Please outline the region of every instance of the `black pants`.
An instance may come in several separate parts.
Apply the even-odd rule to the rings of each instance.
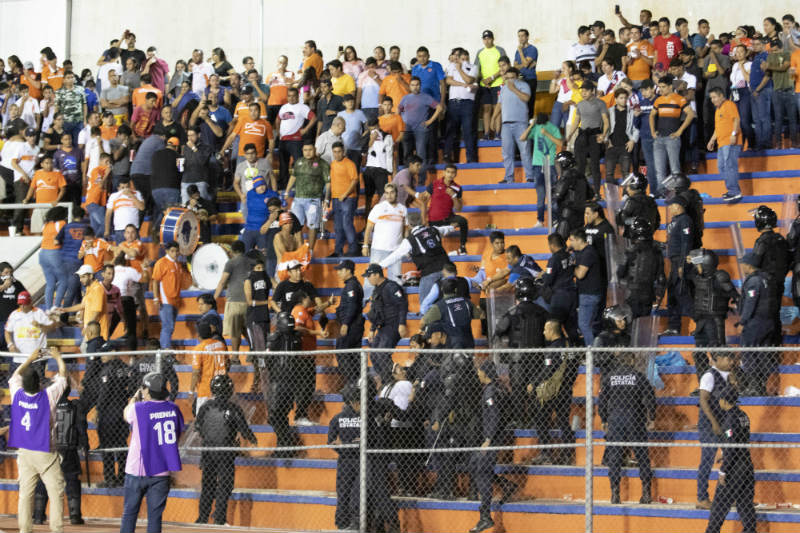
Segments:
[[[81,496],[81,484],[80,479],[81,471],[80,460],[78,454],[77,449],[71,449],[60,452],[62,458],[61,467],[65,482],[65,490],[69,503],[70,516],[80,515],[80,506],[75,507],[74,500],[80,502]],[[37,483],[34,496],[34,510],[33,514],[34,518],[39,518],[44,519],[48,500],[48,496],[45,485],[40,479]]]
[[[670,258],[671,266],[667,284],[667,295],[668,327],[681,332],[681,316],[691,316],[693,304],[691,295],[690,282],[685,277],[681,278],[678,273],[678,269],[684,266],[685,258]]]
[[[279,143],[279,157],[280,165],[279,176],[277,185],[279,190],[284,190],[289,182],[290,160],[297,161],[302,157],[302,149],[303,141],[291,140],[281,140]]]
[[[497,451],[479,451],[471,453],[470,462],[470,469],[480,501],[479,510],[481,517],[489,516],[491,509],[491,503],[493,491],[493,482],[495,477],[494,470],[497,460]]]
[[[631,308],[634,318],[650,316],[652,310],[652,306],[655,300],[655,295],[651,288],[648,288],[636,286],[630,286],[628,290],[628,294],[625,301]]]
[[[569,368],[565,374],[561,389],[556,396],[542,405],[536,398],[533,402],[533,426],[537,433],[538,444],[551,444],[555,440],[550,433],[553,428],[561,431],[563,443],[575,443],[575,435],[571,428],[569,418],[572,399],[572,387],[574,380],[567,381]],[[546,455],[551,455],[550,450],[546,450]],[[577,367],[574,372],[577,374]]]
[[[468,223],[465,217],[452,213],[448,217],[442,220],[430,221],[430,224],[437,227],[451,225],[458,225],[460,236],[460,247],[465,247],[466,245],[468,234]]]
[[[579,341],[580,336],[577,319],[577,292],[574,290],[555,290],[552,295],[549,303],[552,315],[561,322],[567,334],[568,339],[573,346],[581,346],[584,344]]]
[[[61,201],[68,202],[72,202],[74,207],[78,207],[81,203],[82,189],[82,184],[80,180],[76,182],[67,182],[65,194]]]
[[[99,442],[99,448],[118,448],[127,446],[127,440],[129,432],[129,424],[122,418],[102,416],[101,412],[97,423]],[[127,452],[123,451],[115,452],[103,452],[102,456],[103,468],[103,478],[106,483],[123,483],[125,475],[125,468],[127,456]]]
[[[621,175],[623,179],[629,174],[631,167],[631,152],[628,152],[624,144],[620,146],[613,146],[607,149],[605,153],[606,182],[616,183],[614,176],[616,166],[619,165],[621,171]]]
[[[338,529],[358,529],[359,521],[359,460],[357,456],[351,457],[339,457],[337,461],[336,480],[336,490],[337,502],[335,514],[335,524]],[[343,450],[340,452],[352,454],[352,450]]]
[[[22,203],[26,196],[30,186],[28,182],[21,180],[14,181],[13,185],[14,193],[14,201],[17,203]],[[29,210],[25,209],[18,209],[13,212],[12,224],[17,228],[19,234],[21,235],[25,217]]]
[[[293,386],[290,376],[287,376],[284,372],[277,374],[273,371],[270,373],[276,377],[270,384],[271,394],[271,398],[269,402],[268,422],[273,428],[276,434],[276,446],[280,447],[291,446],[295,446],[298,442],[297,436],[293,428],[289,425],[288,417],[292,407],[294,395]],[[292,455],[291,453],[281,452],[275,455]]]
[[[127,350],[134,351],[137,349],[137,305],[134,297],[130,296],[126,296],[121,298],[122,309],[123,313],[123,318],[126,330],[126,340],[125,345]]]
[[[346,384],[356,384],[360,376],[360,356],[358,351],[354,351],[347,353],[339,353],[336,355],[338,368],[341,376],[344,378]],[[335,347],[337,350],[344,349],[353,349],[357,350],[361,348],[364,331],[364,323],[363,319],[359,319],[356,323],[349,325],[347,334],[338,338]]]
[[[755,533],[757,523],[756,514],[753,502],[754,496],[754,475],[752,463],[737,466],[727,473],[724,485],[717,485],[710,513],[709,522],[705,533],[719,533],[726,516],[735,502],[744,533]]]
[[[372,343],[372,348],[387,348],[392,349],[396,347],[400,339],[400,335],[398,331],[398,324],[390,324],[380,328],[376,334]],[[393,363],[392,352],[371,352],[370,356],[373,368],[380,377],[382,383],[387,383],[391,377]]]
[[[770,375],[777,370],[780,358],[780,353],[762,351],[758,352],[742,350],[742,369],[746,376],[747,386],[762,393],[766,391],[766,384]],[[772,323],[765,319],[759,320],[755,319],[742,327],[741,346],[769,346],[774,333],[771,327]]]
[[[379,199],[384,192],[384,188],[388,182],[389,174],[385,169],[377,167],[366,167],[363,174],[364,184],[364,193],[365,199],[369,201],[371,206],[373,196],[377,193]]]
[[[151,182],[151,176],[143,174],[133,174],[130,176],[136,190],[141,193],[143,199],[145,204],[145,212],[150,213],[152,212],[154,205],[151,192],[152,191]]]
[[[644,447],[634,447],[630,448],[623,446],[611,446],[606,448],[605,457],[609,470],[609,480],[612,488],[619,487],[621,476],[621,471],[623,459],[627,456],[629,448],[632,450],[638,464],[639,474],[643,486],[649,485],[652,477],[651,465],[648,448]],[[637,431],[635,435],[627,435],[621,438],[619,435],[613,435],[613,429],[607,433],[606,440],[610,442],[641,441],[646,440],[646,431]]]
[[[587,156],[589,160],[589,168],[592,179],[592,184],[596,193],[599,195],[601,178],[600,165],[600,161],[603,145],[597,141],[597,135],[601,134],[602,130],[598,128],[580,129],[574,145],[577,171],[582,175],[586,174]]]
[[[698,347],[707,347],[726,346],[725,327],[725,317],[719,316],[703,316],[697,318],[696,327],[694,334],[695,345]],[[694,352],[693,355],[696,372],[699,381],[702,376],[710,367],[708,352]]]
[[[202,471],[201,490],[199,501],[198,519],[203,523],[207,523],[211,511],[212,503],[216,500],[214,515],[214,523],[218,525],[226,524],[228,502],[234,486],[235,465],[234,465],[236,454],[231,452],[202,452],[200,466]]]
[[[294,397],[296,406],[295,415],[295,420],[304,417],[308,418],[308,409],[313,399],[315,389],[316,369],[314,356],[303,355],[296,357],[295,363],[294,390]]]

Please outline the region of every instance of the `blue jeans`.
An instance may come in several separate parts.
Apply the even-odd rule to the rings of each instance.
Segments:
[[[402,259],[384,269],[384,274],[386,278],[401,284],[400,278],[402,274]],[[369,263],[379,263],[384,259],[393,253],[393,250],[385,250],[371,249]],[[364,296],[364,302],[369,301],[374,288],[365,278],[363,286]]]
[[[762,89],[758,95],[751,95],[752,103],[752,110],[755,128],[755,134],[757,147],[762,148],[768,147],[771,143],[772,130],[771,111],[773,92],[772,87]]]
[[[537,221],[544,223],[545,220],[546,197],[545,174],[541,165],[532,166],[532,172],[537,194]],[[556,173],[555,166],[551,165],[550,168],[551,189],[555,183]],[[554,208],[552,212],[556,212]]]
[[[160,228],[161,221],[166,208],[172,206],[179,205],[180,201],[180,192],[178,189],[166,188],[157,188],[150,191],[153,198],[155,211],[153,218],[153,223],[155,228]]]
[[[680,154],[681,142],[680,138],[664,137],[660,136],[654,139],[654,161],[656,168],[656,177],[660,186],[668,175],[677,173],[681,173],[680,162]],[[669,174],[667,172],[667,164],[669,164]]]
[[[564,127],[569,114],[568,111],[563,111],[562,104],[557,101],[554,102],[550,117],[550,122],[560,128]]]
[[[739,113],[743,137],[748,143],[748,147],[751,151],[755,146],[754,135],[752,105],[752,97],[749,88],[741,88],[737,89],[733,89],[731,95],[735,102]]]
[[[80,132],[84,126],[82,122],[69,122],[65,120],[63,124],[63,132],[72,135],[72,141],[74,146],[78,146],[78,137]]]
[[[194,185],[197,187],[201,197],[205,199],[210,202],[214,202],[214,198],[209,194],[209,190],[208,183],[203,181],[204,182],[186,183],[181,183],[181,203],[184,204],[189,201],[188,189],[190,185]]]
[[[579,294],[578,317],[578,326],[584,338],[585,346],[591,346],[595,337],[594,330],[594,325],[601,311],[601,304],[604,296],[600,294]]]
[[[169,304],[162,302],[159,312],[161,327],[159,340],[162,349],[170,349],[172,336],[175,327],[175,323],[177,315],[177,308]]]
[[[444,143],[443,153],[448,156],[452,156],[456,137],[460,129],[463,142],[465,146],[467,162],[478,162],[477,150],[473,133],[474,104],[474,100],[464,99],[450,99],[448,103],[446,121],[446,135]]]
[[[87,213],[88,211],[90,225],[95,232],[95,233],[99,238],[105,234],[105,223],[106,207],[93,203],[91,203],[86,206]]]
[[[357,253],[356,234],[354,226],[354,217],[357,199],[355,196],[341,201],[334,198],[332,203],[334,219],[335,245],[335,253],[343,255],[345,242],[348,246],[348,254],[353,255]]]
[[[736,143],[731,145],[723,146],[718,149],[717,159],[718,163],[718,172],[723,179],[729,194],[733,195],[737,194],[741,194],[741,190],[739,186],[739,177],[738,162],[742,147]]]
[[[66,277],[63,288],[59,286],[57,290],[54,304],[57,306],[68,307],[81,300],[80,280],[76,273],[82,264],[82,261],[74,261],[70,262],[62,260],[61,266],[65,273]]]
[[[430,129],[421,124],[418,128],[411,130],[405,130],[402,141],[404,153],[407,159],[416,149],[416,153],[423,161],[423,165],[419,176],[426,176],[427,168],[430,163],[427,156],[427,145]]]
[[[775,116],[775,130],[779,143],[782,139],[784,128],[784,117],[788,117],[790,140],[794,141],[797,135],[797,105],[795,95],[792,90],[775,90],[773,93],[773,104]],[[781,149],[781,146],[776,147]]]
[[[239,240],[243,242],[245,246],[245,253],[249,252],[255,247],[263,248],[264,240],[262,235],[259,230],[249,230],[245,229],[240,236]]]
[[[419,287],[419,300],[420,304],[423,302],[434,286],[438,280],[442,278],[442,274],[441,271],[437,271],[421,277]]]
[[[124,230],[114,230],[113,233],[113,238],[114,242],[118,245],[125,240],[124,234]]]
[[[170,484],[170,476],[134,476],[126,473],[124,484],[124,506],[119,533],[134,533],[142,499],[146,497],[147,501],[147,533],[160,533],[162,529],[162,515],[166,505]]]
[[[515,145],[519,149],[520,157],[524,169],[526,180],[533,180],[533,175],[530,150],[530,142],[519,140],[520,136],[524,133],[527,128],[527,123],[523,122],[503,122],[501,129],[501,136],[502,154],[505,174],[503,179],[508,183],[514,183],[514,165]]]
[[[658,193],[659,189],[657,177],[657,173],[654,156],[654,140],[651,138],[641,138],[641,151],[644,158],[647,169],[646,175],[650,189],[650,193],[654,195]]]
[[[46,281],[45,292],[45,310],[52,308],[54,305],[54,294],[66,290],[67,276],[68,272],[64,270],[60,255],[60,251],[56,249],[42,249],[39,253],[39,263],[42,269]]]

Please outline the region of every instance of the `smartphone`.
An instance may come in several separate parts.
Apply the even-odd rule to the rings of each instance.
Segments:
[[[620,13],[620,9],[619,5],[615,5],[615,14],[619,14]]]
[[[344,47],[341,45],[339,45],[338,49],[338,53],[339,51],[340,53],[344,51]]]

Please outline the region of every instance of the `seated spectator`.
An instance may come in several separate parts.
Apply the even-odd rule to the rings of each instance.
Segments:
[[[356,165],[349,159],[345,157],[344,145],[339,142],[332,144],[333,160],[330,167],[330,196],[334,219],[335,247],[333,252],[329,257],[351,256],[360,255],[357,247],[355,227],[353,222],[357,205],[359,180]],[[348,253],[344,253],[345,242],[348,247]]]
[[[460,234],[460,242],[458,254],[467,255],[466,245],[468,234],[468,224],[466,218],[455,213],[463,208],[461,186],[455,182],[457,167],[453,164],[446,164],[443,178],[437,178],[427,189],[429,200],[427,211],[428,220],[432,226],[458,226]]]

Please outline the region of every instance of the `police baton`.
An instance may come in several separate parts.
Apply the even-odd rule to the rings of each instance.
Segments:
[[[448,422],[446,417],[445,420],[440,424],[440,428],[437,434],[435,439],[430,453],[424,464],[425,467],[427,467],[432,457],[437,445],[445,424]]]
[[[90,472],[89,455],[89,451],[88,447],[84,449],[84,456],[86,471],[86,475],[87,487],[91,487]]]

